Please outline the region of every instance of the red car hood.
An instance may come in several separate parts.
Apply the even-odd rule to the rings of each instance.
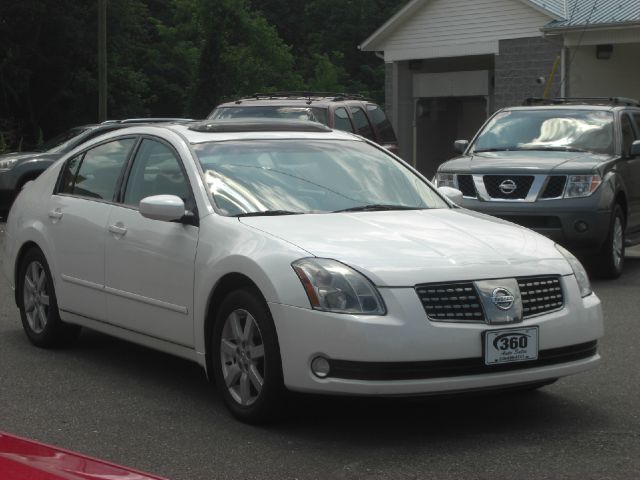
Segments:
[[[88,457],[83,455],[0,432],[0,479],[5,480],[120,480],[166,480],[156,476]]]

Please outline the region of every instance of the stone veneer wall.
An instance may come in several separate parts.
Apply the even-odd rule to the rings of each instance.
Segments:
[[[546,85],[546,81],[550,76],[556,56],[560,55],[561,47],[541,37],[499,40],[499,54],[495,58],[494,110],[509,106],[520,105],[527,97],[542,97]],[[560,65],[558,64],[550,94],[551,97],[560,96]],[[539,84],[536,80],[540,77],[545,77],[545,83]]]

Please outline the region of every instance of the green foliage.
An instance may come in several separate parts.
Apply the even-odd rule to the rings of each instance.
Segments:
[[[205,116],[221,101],[259,91],[292,90],[350,91],[372,96],[383,101],[384,64],[371,53],[361,52],[356,47],[395,12],[407,0],[308,0],[301,2],[286,0],[108,0],[108,117],[113,118],[153,116]],[[27,148],[71,126],[94,122],[97,116],[97,0],[21,0],[0,2],[0,148],[15,149],[24,137]]]

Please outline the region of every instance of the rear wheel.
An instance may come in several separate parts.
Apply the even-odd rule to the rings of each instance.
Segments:
[[[42,252],[35,248],[27,252],[21,263],[17,283],[19,308],[24,331],[31,342],[38,347],[51,348],[68,345],[76,339],[81,327],[65,323],[60,319],[53,282],[49,268]]]
[[[228,294],[223,301],[216,317],[212,341],[213,350],[212,355],[214,374],[218,389],[227,407],[236,418],[249,423],[263,423],[277,418],[281,412],[285,391],[283,383],[280,353],[275,328],[268,307],[258,292],[253,289],[239,289]]]
[[[617,203],[612,213],[608,236],[599,255],[595,260],[595,267],[597,275],[603,278],[615,279],[621,275],[624,266],[625,246],[625,216],[622,207]]]

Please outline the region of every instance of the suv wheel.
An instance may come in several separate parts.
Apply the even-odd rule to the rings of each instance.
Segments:
[[[620,276],[624,267],[625,245],[625,217],[621,206],[616,203],[612,216],[609,229],[609,233],[601,251],[597,259],[596,268],[598,275],[604,278],[614,279]]]

